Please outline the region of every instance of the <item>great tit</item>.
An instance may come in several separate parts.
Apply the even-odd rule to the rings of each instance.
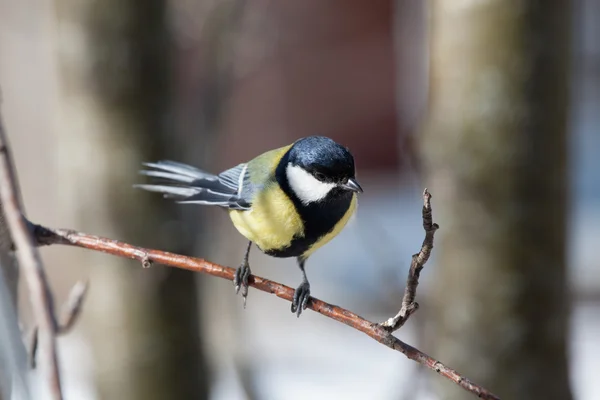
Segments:
[[[162,180],[161,184],[144,184],[135,186],[149,191],[163,193],[164,197],[176,199],[178,203],[220,206],[228,210],[231,220],[239,232],[249,240],[242,264],[237,268],[234,281],[236,293],[241,290],[245,306],[248,289],[248,279],[251,272],[249,264],[249,254],[253,243],[267,255],[284,258],[295,257],[302,274],[302,282],[294,294],[291,309],[298,317],[307,306],[310,295],[310,287],[305,270],[305,262],[315,251],[335,237],[345,226],[357,207],[357,194],[363,191],[355,177],[354,158],[347,149],[329,138],[320,136],[311,136],[298,140],[290,145],[269,151],[246,163],[240,164],[217,175],[210,174],[191,166],[171,161],[163,161],[143,164],[150,169],[139,171],[144,175]]]

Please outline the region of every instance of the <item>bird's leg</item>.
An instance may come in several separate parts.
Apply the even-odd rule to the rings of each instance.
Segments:
[[[252,244],[251,240],[248,244],[246,252],[242,263],[236,270],[235,275],[233,281],[235,288],[236,294],[239,293],[241,287],[241,294],[243,298],[244,309],[246,305],[246,301],[248,293],[248,279],[251,273],[249,262],[249,255]]]
[[[291,307],[291,311],[297,314],[297,317],[299,317],[303,310],[307,308],[308,302],[310,298],[310,285],[307,278],[304,265],[306,260],[300,257],[296,260],[298,261],[298,265],[302,273],[302,282],[299,287],[295,290]]]

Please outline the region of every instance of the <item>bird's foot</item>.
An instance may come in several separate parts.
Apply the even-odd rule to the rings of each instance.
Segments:
[[[244,307],[245,309],[246,305],[246,301],[248,293],[248,280],[251,273],[250,267],[249,267],[248,263],[244,263],[239,266],[236,270],[234,277],[233,283],[235,287],[236,294],[240,292],[241,288],[241,294],[243,299]]]
[[[309,282],[305,281],[295,290],[292,303],[291,308],[292,313],[296,313],[297,317],[299,317],[303,310],[307,309],[308,302],[310,298],[310,286]]]

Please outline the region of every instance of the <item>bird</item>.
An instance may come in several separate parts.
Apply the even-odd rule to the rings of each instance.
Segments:
[[[357,209],[358,196],[363,190],[356,178],[354,158],[347,148],[324,136],[308,136],[295,141],[289,145],[268,151],[245,163],[240,164],[215,175],[186,164],[168,160],[142,164],[147,168],[139,173],[159,181],[151,184],[139,184],[134,186],[141,189],[159,193],[182,204],[194,204],[216,206],[226,209],[234,226],[248,241],[242,264],[236,269],[233,281],[236,293],[241,292],[245,308],[248,292],[248,282],[251,271],[249,261],[250,252],[253,245],[267,255],[280,258],[295,257],[302,276],[301,284],[295,289],[290,310],[299,317],[307,307],[310,297],[310,286],[305,269],[305,263],[312,254],[340,233]]]

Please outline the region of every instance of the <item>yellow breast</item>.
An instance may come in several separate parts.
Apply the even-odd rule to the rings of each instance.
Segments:
[[[232,222],[239,232],[249,240],[258,245],[261,250],[266,251],[274,249],[282,249],[289,246],[294,236],[303,236],[304,232],[303,223],[292,202],[286,194],[274,182],[258,193],[250,210],[246,211],[230,210],[230,215]]]

